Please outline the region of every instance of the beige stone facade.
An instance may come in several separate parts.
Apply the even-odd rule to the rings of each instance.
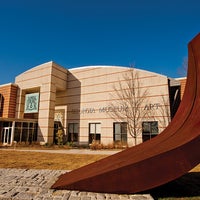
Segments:
[[[35,92],[39,92],[40,96],[39,107],[39,111],[36,117],[38,120],[39,127],[38,130],[38,140],[42,142],[46,142],[53,143],[54,117],[56,98],[56,92],[61,91],[66,91],[67,87],[67,70],[63,68],[52,62],[49,62],[31,69],[16,77],[15,83],[19,86],[18,94],[17,98],[16,117],[19,118],[24,118],[25,93],[26,94]]]
[[[37,121],[37,141],[44,143],[53,143],[56,139],[55,135],[56,131],[56,127],[60,127],[64,133],[66,142],[72,142],[81,145],[87,145],[94,141],[94,140],[106,145],[115,142],[124,142],[130,146],[140,143],[144,140],[145,135],[144,130],[146,126],[152,127],[153,132],[152,137],[160,132],[167,126],[171,119],[172,105],[175,102],[174,97],[175,91],[170,83],[168,77],[159,74],[137,69],[133,69],[137,75],[139,84],[137,85],[136,90],[142,92],[146,91],[145,99],[140,106],[141,112],[146,112],[145,117],[140,117],[140,122],[137,128],[137,138],[135,139],[130,135],[127,126],[127,120],[125,117],[121,118],[113,115],[114,112],[125,112],[126,108],[120,104],[120,98],[116,91],[120,91],[119,83],[121,83],[123,90],[127,90],[127,81],[123,78],[130,73],[130,68],[114,66],[89,66],[71,69],[66,69],[53,62],[48,62],[33,68],[17,76],[15,82],[12,86],[16,88],[16,97],[15,108],[12,107],[12,112],[16,111],[14,118],[19,120],[30,120]],[[26,97],[32,94],[39,94],[38,109],[36,112],[25,112]],[[4,115],[6,107],[0,117],[4,118],[9,116]],[[5,96],[1,89],[4,86],[0,86],[0,93]]]

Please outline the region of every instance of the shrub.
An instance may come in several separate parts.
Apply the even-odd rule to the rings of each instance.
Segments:
[[[64,134],[62,129],[59,129],[57,133],[56,134],[56,138],[58,146],[63,145],[63,138]]]
[[[128,148],[128,145],[126,144],[124,144],[120,142],[114,143],[110,143],[106,145],[105,145],[101,143],[98,142],[100,141],[93,141],[95,142],[91,142],[93,143],[89,145],[90,147],[90,149],[94,150],[109,149],[123,149]]]
[[[103,149],[103,144],[100,143],[96,141],[93,141],[90,145],[90,149],[94,150],[98,150]]]

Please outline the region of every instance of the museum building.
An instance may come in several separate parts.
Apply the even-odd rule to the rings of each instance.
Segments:
[[[164,130],[168,125],[175,114],[181,100],[184,89],[186,78],[176,80],[159,74],[134,68],[117,66],[89,66],[67,69],[53,62],[47,62],[24,72],[15,78],[15,83],[11,83],[0,85],[0,142],[4,145],[11,145],[15,142],[24,142],[29,143],[34,142],[47,143],[51,144],[57,142],[57,134],[59,130],[63,133],[63,141],[79,145],[88,145],[95,141],[106,145],[114,143],[120,143],[124,145],[132,146],[138,144],[154,137]]]

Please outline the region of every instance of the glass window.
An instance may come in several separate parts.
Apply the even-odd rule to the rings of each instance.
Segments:
[[[26,142],[24,143],[30,142],[28,143],[36,142],[37,140],[37,129],[38,125],[37,123],[27,122],[16,122],[15,125],[14,137],[14,141],[21,142]]]
[[[96,133],[100,134],[101,132],[101,124],[99,123],[96,124],[96,129],[95,133]]]
[[[142,132],[143,142],[152,138],[156,136],[157,134],[158,136],[158,121],[150,121],[148,122],[142,122]]]
[[[115,134],[120,134],[121,132],[121,124],[119,123],[114,123],[114,128],[115,132],[114,130]]]
[[[115,122],[114,125],[114,129],[113,127],[114,133],[113,138],[115,142],[118,142],[127,143],[127,123],[125,122]]]
[[[90,144],[95,141],[96,143],[96,141],[100,143],[101,137],[101,123],[90,123],[89,126],[89,142]]]
[[[156,121],[152,122],[151,123],[151,133],[157,135],[158,133],[158,122]]]
[[[90,124],[90,134],[95,134],[95,130],[96,124]]]
[[[69,123],[68,126],[68,142],[78,142],[79,132],[79,124],[77,123]]]

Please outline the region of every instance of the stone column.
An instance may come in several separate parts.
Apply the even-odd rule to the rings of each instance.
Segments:
[[[18,118],[22,118],[24,117],[24,113],[25,99],[25,90],[20,89],[18,90],[17,99],[16,112],[15,117]]]
[[[56,91],[56,86],[52,83],[45,83],[41,86],[40,91],[40,101],[39,108],[38,127],[38,141],[42,144],[47,143],[51,144],[53,143],[54,129],[54,115],[55,109]]]
[[[10,144],[12,145],[13,141],[14,143],[14,139],[15,125],[15,121],[12,122],[11,136]]]

